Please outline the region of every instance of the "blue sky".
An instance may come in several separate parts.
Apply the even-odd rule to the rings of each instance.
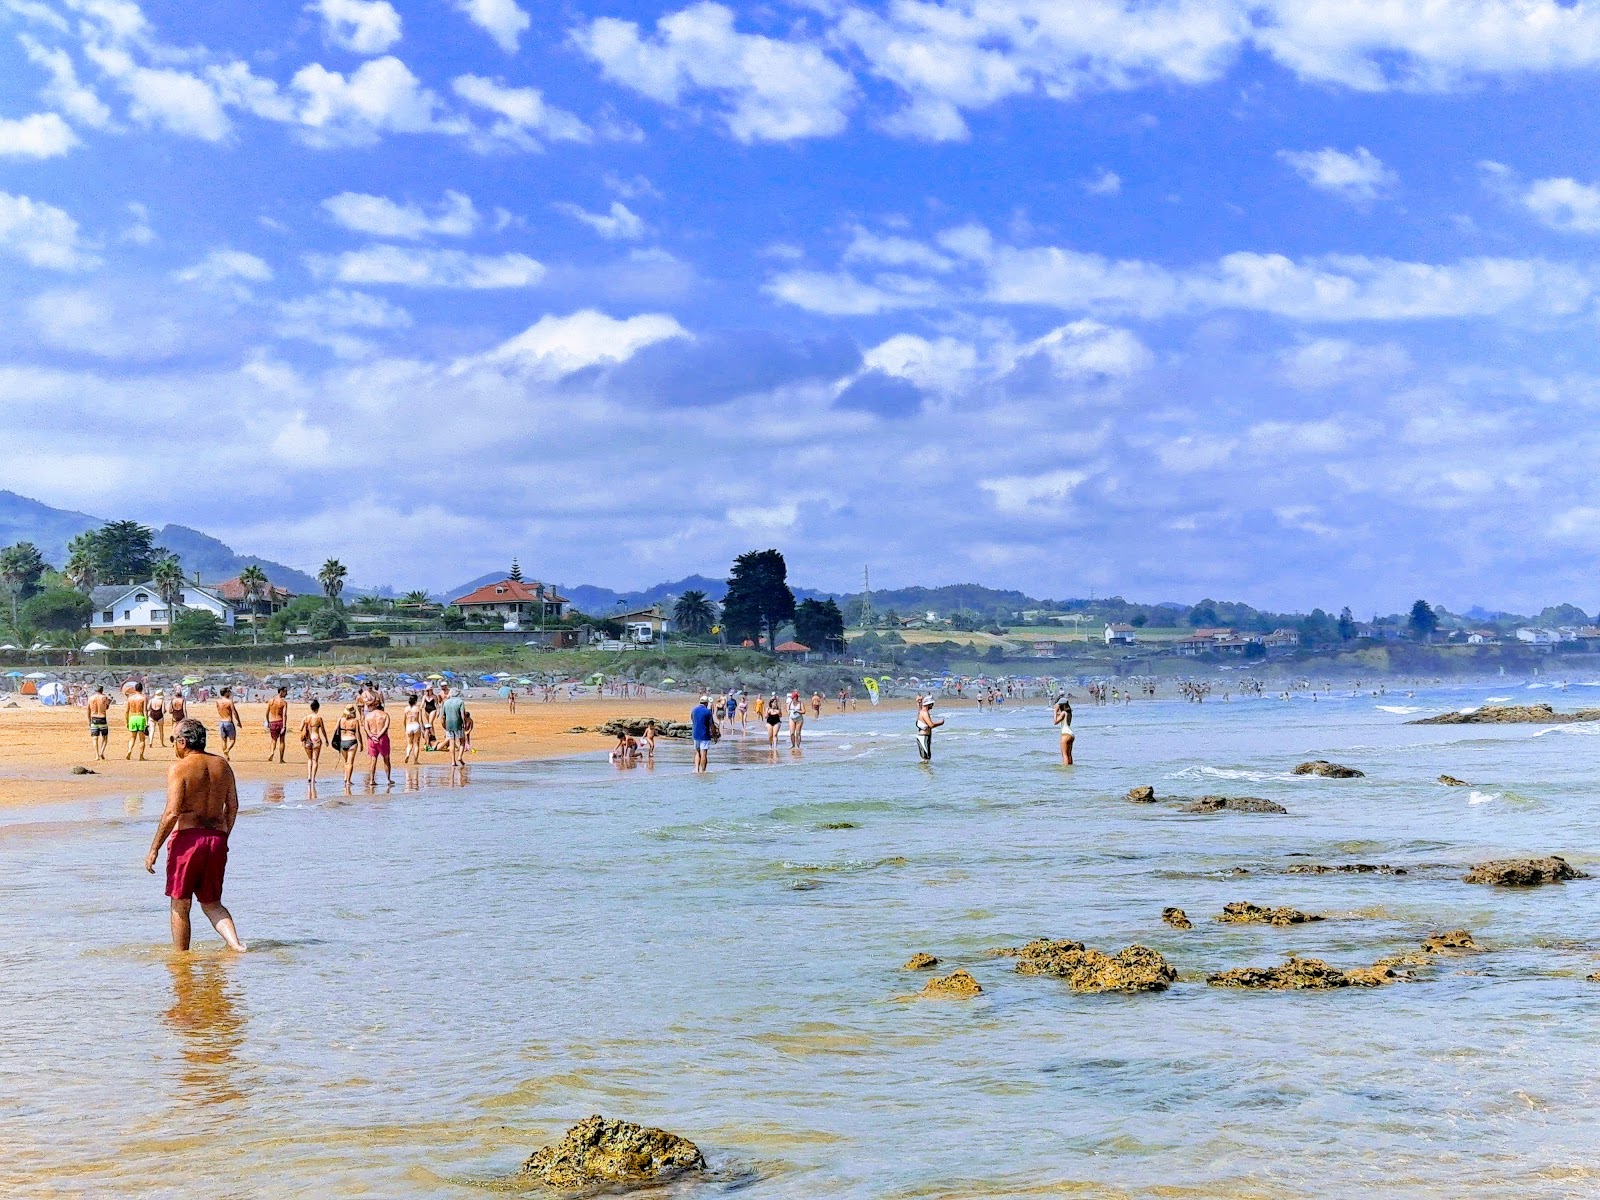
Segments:
[[[1595,428],[1600,170],[1592,144],[1600,62],[1600,2],[1541,0],[980,0],[657,4],[480,0],[316,0],[311,4],[0,0],[0,419],[8,449],[4,486],[68,508],[201,527],[249,551],[307,567],[337,555],[360,581],[444,587],[512,557],[545,579],[627,586],[723,568],[734,553],[775,544],[808,586],[854,588],[866,563],[883,585],[977,581],[1031,592],[1392,610],[1414,599],[1526,609],[1561,600],[1600,607],[1589,569],[1600,521]]]

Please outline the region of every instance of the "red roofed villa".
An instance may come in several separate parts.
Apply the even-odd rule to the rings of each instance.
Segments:
[[[520,628],[526,618],[559,619],[567,615],[571,603],[553,589],[537,581],[519,581],[508,578],[496,583],[488,584],[453,600],[451,604],[466,614],[501,619],[507,628]]]

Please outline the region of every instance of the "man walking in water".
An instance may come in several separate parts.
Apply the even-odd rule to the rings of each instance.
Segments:
[[[232,698],[232,687],[225,686],[221,690],[216,705],[219,734],[224,758],[231,758],[231,750],[237,742],[237,732],[240,719],[236,703]]]
[[[276,750],[279,763],[283,763],[287,740],[287,717],[288,713],[287,686],[279,686],[276,695],[268,700],[266,710],[266,722],[270,740],[269,752],[265,761],[271,762]]]
[[[925,763],[931,762],[933,735],[934,730],[945,723],[943,719],[934,720],[932,710],[934,699],[930,696],[924,696],[919,699],[919,704],[916,720],[916,736],[919,759]]]
[[[450,750],[452,766],[464,766],[465,734],[465,700],[464,693],[454,693],[447,684],[442,691],[443,698],[442,711],[447,744]]]
[[[104,694],[104,685],[98,685],[88,702],[88,716],[90,733],[98,760],[105,760],[109,739],[109,730],[108,715],[111,702],[110,698]]]
[[[139,749],[139,761],[144,761],[147,742],[149,725],[147,699],[143,693],[143,682],[134,682],[132,691],[127,694],[126,701],[127,710],[126,723],[130,738],[125,758],[131,761],[135,748]]]
[[[169,837],[166,893],[169,898],[172,945],[178,951],[189,951],[191,938],[191,901],[197,897],[205,915],[230,949],[243,953],[247,946],[239,938],[231,915],[221,902],[229,838],[237,818],[238,802],[236,783],[231,767],[223,757],[206,751],[207,731],[199,721],[187,718],[175,727],[173,741],[176,759],[168,771],[167,802],[145,862],[146,871],[153,874],[159,853]]]
[[[704,773],[708,771],[709,751],[713,742],[712,715],[707,696],[702,694],[697,705],[691,712],[692,735],[694,744],[694,773]]]

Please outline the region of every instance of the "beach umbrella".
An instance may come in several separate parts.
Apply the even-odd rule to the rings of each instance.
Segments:
[[[83,652],[95,653],[108,651],[112,648],[104,643],[97,641],[90,641],[81,648]]]
[[[181,681],[182,685],[189,686],[199,684],[201,681],[200,677],[192,676],[186,676]]]
[[[430,681],[443,681],[444,676],[436,673],[427,675],[426,679]]]
[[[511,679],[512,677],[510,673],[506,672],[495,673],[493,677],[499,679]]]
[[[664,678],[660,681],[662,685],[672,684],[676,684],[677,682],[674,678]]]
[[[515,681],[520,685],[531,685],[532,681],[530,678],[520,677]]]
[[[502,686],[499,690],[499,694],[503,697],[509,697],[511,690],[509,686]]]
[[[491,684],[497,683],[500,677],[492,674],[484,674],[479,677],[480,682]]]
[[[67,690],[61,682],[50,682],[40,685],[37,693],[41,703],[50,706],[58,706],[68,703]]]
[[[47,672],[32,672],[24,676],[24,678],[34,680],[43,680],[51,678],[51,674]]]
[[[16,645],[9,643],[0,644],[0,651],[14,651],[18,649]]]
[[[17,670],[12,670],[5,673],[5,677],[10,678],[24,678],[23,673]]]
[[[448,679],[454,679],[457,677],[455,673],[449,670],[443,670],[442,675]]]

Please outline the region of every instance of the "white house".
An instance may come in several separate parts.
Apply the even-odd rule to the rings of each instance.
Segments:
[[[1515,635],[1518,641],[1537,646],[1549,646],[1557,640],[1557,635],[1549,629],[1534,627],[1524,627],[1516,630]]]
[[[1133,626],[1125,624],[1107,624],[1104,629],[1104,641],[1106,645],[1134,645],[1137,641],[1137,633]]]
[[[651,643],[659,640],[662,634],[675,631],[673,619],[658,605],[651,605],[620,614],[617,618],[625,627],[627,640],[640,644]]]
[[[167,633],[170,629],[173,614],[152,581],[140,584],[95,587],[91,592],[93,607],[90,625],[93,634],[138,634],[147,636]],[[185,582],[178,597],[179,609],[211,612],[224,626],[231,627],[236,623],[234,609],[213,590]]]

